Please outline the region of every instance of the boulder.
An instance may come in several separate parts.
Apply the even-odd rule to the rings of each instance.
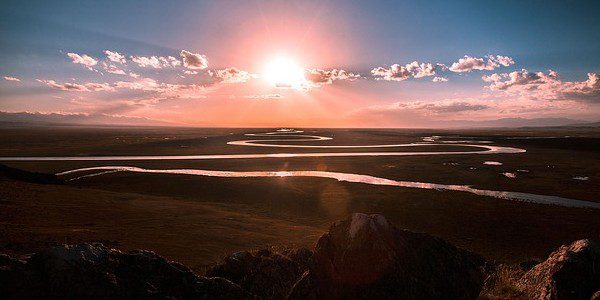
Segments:
[[[191,270],[177,263],[170,262],[150,251],[133,251],[126,253],[106,247],[100,243],[68,245],[51,248],[33,255],[23,261],[0,255],[0,294],[6,299],[161,299],[169,298],[176,299],[211,299],[252,298],[237,285],[223,278],[206,278],[195,275]]]
[[[587,239],[575,241],[569,245],[564,245],[555,251],[543,262],[535,266],[522,276],[518,282],[518,286],[528,293],[529,297],[536,299],[590,299],[597,296],[593,296],[596,292],[600,290],[600,245]]]
[[[476,299],[484,282],[482,268],[485,263],[483,259],[469,252],[459,249],[440,239],[424,234],[401,230],[397,228],[380,215],[369,215],[356,213],[346,220],[334,224],[318,241],[314,255],[314,266],[295,285],[290,294],[290,298],[296,299],[305,298],[325,298],[330,299],[353,298],[404,299]]]
[[[286,297],[294,284],[312,264],[312,252],[304,248],[288,250],[278,253],[268,250],[261,250],[254,252],[238,252],[228,256],[219,264],[213,267],[207,271],[206,276],[215,277],[221,277],[229,280],[239,285],[249,292],[261,298],[270,299],[282,299]]]

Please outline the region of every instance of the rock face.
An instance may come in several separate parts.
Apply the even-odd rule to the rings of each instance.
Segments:
[[[225,258],[223,262],[211,268],[203,278],[180,264],[168,261],[152,252],[139,250],[126,252],[111,249],[97,243],[59,246],[35,254],[23,261],[0,254],[0,299],[275,299],[477,299],[483,284],[485,261],[477,255],[457,248],[442,240],[428,235],[398,229],[380,215],[353,214],[350,218],[336,223],[319,239],[314,253],[304,248],[277,252],[268,250],[235,253]],[[503,268],[497,268],[495,278],[488,277],[488,282],[494,279],[510,288],[509,298],[548,299],[600,299],[600,245],[588,240],[580,240],[555,250],[547,260],[532,267],[533,263],[528,263],[514,273],[501,272]],[[483,292],[482,298],[495,296],[493,291]]]
[[[517,285],[529,294],[530,297],[536,299],[591,299],[594,294],[600,290],[600,245],[589,240],[578,240],[569,245],[564,245],[549,255],[547,260],[537,265],[522,276]]]
[[[318,298],[339,299],[343,298],[424,299],[476,299],[484,282],[482,270],[484,260],[473,254],[459,249],[440,239],[423,234],[400,230],[391,224],[381,215],[354,214],[350,218],[332,225],[329,231],[318,240],[314,256],[314,265],[293,288],[289,298]]]
[[[254,295],[267,299],[285,299],[293,285],[312,264],[312,252],[304,248],[299,249],[284,251],[280,253],[275,253],[269,250],[262,250],[254,252],[237,252],[225,258],[223,262],[207,271],[206,276],[213,277],[221,277],[229,280],[237,284]]]
[[[244,291],[237,285],[225,279],[199,277],[182,265],[168,261],[152,252],[146,251],[134,251],[127,253],[107,248],[101,244],[78,244],[80,245],[55,247],[33,255],[26,261],[20,261],[4,255],[0,257],[0,294],[5,299],[163,299],[167,298],[180,299],[239,299],[250,298],[249,294]]]

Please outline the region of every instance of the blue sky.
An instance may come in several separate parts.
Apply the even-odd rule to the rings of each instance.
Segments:
[[[482,119],[509,117],[565,117],[589,120],[600,119],[598,88],[593,78],[600,70],[600,1],[217,1],[4,1],[0,16],[0,76],[20,79],[0,81],[0,110],[14,112],[111,113],[172,121],[181,119],[186,125],[205,124],[230,126],[283,124],[337,126],[404,126],[475,115]],[[302,90],[278,89],[261,82],[263,67],[282,55],[307,70],[317,71],[322,81],[308,82]],[[490,55],[510,58],[513,62],[457,72],[450,67],[465,56],[487,62]],[[127,62],[116,67],[141,76],[137,78],[106,73],[105,49],[123,54]],[[179,66],[155,68],[137,66],[132,57],[172,57],[183,61]],[[106,83],[109,88],[92,92],[48,85],[50,80],[56,83]],[[403,67],[414,61],[433,65],[435,70],[426,74],[413,69],[407,77],[392,69],[393,63]],[[210,72],[233,67],[252,75],[233,84]],[[184,66],[181,50],[205,57],[209,65],[196,69]],[[116,82],[135,82],[145,78],[163,86],[154,90],[116,87]],[[165,97],[165,86],[171,84],[183,90],[194,84],[195,96],[170,93]],[[98,62],[93,67],[75,63],[67,54],[87,55]],[[381,124],[372,124],[359,114],[381,114]],[[384,67],[393,76],[374,75],[372,69]],[[360,78],[328,72],[334,69],[360,74]],[[274,106],[279,115],[267,119],[264,110]],[[420,116],[404,123],[397,121],[407,114]],[[454,107],[465,110],[450,115],[441,113]],[[486,81],[481,78],[494,74],[500,77]],[[476,109],[470,112],[465,103]]]

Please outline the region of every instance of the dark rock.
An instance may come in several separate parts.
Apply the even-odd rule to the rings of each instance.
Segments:
[[[519,262],[519,266],[523,271],[527,271],[534,267],[538,264],[540,263],[540,261],[531,259],[532,260],[527,260],[520,263]]]
[[[261,250],[254,252],[238,252],[226,257],[222,263],[213,267],[207,271],[206,276],[225,278],[239,285],[246,290],[253,294],[262,298],[275,299],[281,299],[286,297],[294,284],[312,264],[312,251],[303,248],[276,253],[269,250]]]
[[[329,231],[320,238],[317,244],[314,256],[314,267],[294,287],[289,298],[320,298],[335,299],[348,298],[411,299],[476,299],[483,284],[482,266],[486,263],[480,257],[458,248],[440,239],[423,234],[398,229],[380,215],[353,214],[350,218],[332,225]]]
[[[182,265],[168,261],[152,252],[146,251],[134,251],[127,253],[105,247],[101,244],[80,244],[71,246],[59,246],[33,255],[25,261],[16,260],[6,256],[0,256],[0,294],[6,299],[163,299],[167,298],[178,299],[211,299],[250,298],[249,294],[244,291],[237,285],[225,279],[199,277]]]
[[[540,299],[590,299],[596,291],[600,290],[600,245],[591,241],[586,239],[576,241],[569,245],[564,245],[549,255],[548,259],[534,267],[522,276],[518,283],[519,287],[528,293],[531,298]]]

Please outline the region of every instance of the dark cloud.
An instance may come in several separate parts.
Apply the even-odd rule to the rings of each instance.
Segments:
[[[203,55],[197,53],[193,53],[186,50],[182,50],[180,54],[181,58],[182,58],[183,64],[186,68],[193,69],[206,69],[208,66],[208,62],[207,58]]]

